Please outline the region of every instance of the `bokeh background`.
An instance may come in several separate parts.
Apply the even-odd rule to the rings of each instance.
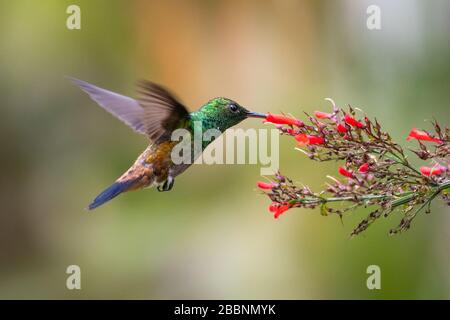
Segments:
[[[318,211],[290,210],[277,221],[267,212],[268,200],[255,189],[255,181],[260,179],[258,165],[234,165],[194,166],[179,178],[170,194],[147,190],[123,195],[93,212],[83,210],[93,197],[122,173],[145,147],[148,142],[101,109],[63,76],[71,75],[131,96],[137,79],[147,78],[170,87],[193,110],[214,96],[228,96],[258,111],[289,112],[301,118],[303,111],[327,110],[326,97],[333,97],[339,105],[351,104],[378,118],[397,140],[407,145],[405,138],[411,127],[431,128],[429,122],[433,117],[448,125],[450,118],[450,1],[381,1],[154,1],[0,0],[0,139],[1,143],[0,216],[0,298],[122,299],[233,298],[275,299],[450,298],[450,218],[448,208],[436,201],[431,215],[420,214],[409,232],[390,238],[387,231],[398,223],[400,215],[378,221],[364,235],[349,240],[350,231],[368,212],[356,211],[345,218],[343,226],[337,217],[322,217]],[[281,136],[280,162],[282,172],[319,190],[329,174],[335,174],[338,163],[315,164],[294,150],[293,141]],[[373,263],[382,267],[382,290],[369,291],[366,286],[366,268]],[[72,264],[81,266],[82,290],[66,290],[66,267]],[[381,7],[381,30],[371,31],[366,28],[366,9],[371,3]],[[81,30],[66,29],[66,7],[72,3],[81,6]],[[247,121],[239,126],[265,128],[259,121]]]

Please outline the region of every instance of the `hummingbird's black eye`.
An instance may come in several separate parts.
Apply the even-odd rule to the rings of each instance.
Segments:
[[[237,112],[239,110],[237,106],[235,104],[231,104],[230,103],[229,108],[232,112]]]

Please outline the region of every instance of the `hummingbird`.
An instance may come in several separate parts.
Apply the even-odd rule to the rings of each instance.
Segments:
[[[88,209],[91,210],[96,208],[124,192],[155,186],[159,192],[172,190],[175,177],[184,172],[194,161],[187,163],[174,163],[171,158],[172,150],[180,142],[171,140],[172,133],[178,129],[185,129],[190,133],[194,134],[194,124],[200,123],[202,130],[217,129],[222,133],[227,129],[239,123],[247,118],[266,118],[265,114],[250,111],[233,100],[223,97],[214,98],[205,103],[196,111],[190,112],[172,93],[162,86],[152,82],[144,80],[138,82],[138,97],[135,99],[99,87],[84,81],[69,77],[70,80],[86,93],[101,107],[129,126],[136,132],[147,136],[149,140],[148,146],[139,156],[132,166],[111,185],[102,192],[89,204]],[[201,150],[194,152],[194,143],[191,144],[192,155],[198,156],[214,139],[201,142]]]

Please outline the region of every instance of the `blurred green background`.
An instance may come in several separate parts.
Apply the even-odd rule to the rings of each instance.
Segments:
[[[301,118],[303,112],[330,108],[323,98],[330,97],[343,106],[349,103],[378,118],[397,140],[406,145],[405,137],[411,127],[431,128],[429,122],[433,117],[448,125],[450,118],[450,1],[419,1],[238,1],[64,1],[0,0],[0,87],[1,107],[0,128],[2,177],[0,181],[0,298],[121,298],[153,299],[200,298],[221,299],[382,298],[450,298],[450,218],[448,208],[436,201],[431,215],[420,214],[409,233],[389,238],[388,231],[401,219],[399,214],[378,221],[362,236],[349,240],[350,231],[368,212],[356,211],[345,218],[343,226],[337,217],[322,217],[318,211],[291,210],[275,221],[267,211],[268,199],[255,189],[255,181],[260,179],[258,165],[235,165],[195,166],[179,177],[171,193],[159,193],[151,189],[123,195],[93,212],[83,210],[95,195],[120,175],[146,146],[148,142],[101,109],[62,76],[71,75],[124,94],[133,95],[135,79],[148,78],[170,88],[193,110],[214,96],[228,96],[258,111],[289,112]],[[284,174],[320,190],[329,174],[335,174],[337,163],[313,163],[294,150],[292,140],[280,137],[280,166]],[[382,289],[371,291],[366,288],[366,268],[373,263],[381,267]],[[82,290],[66,290],[66,267],[72,264],[80,265]],[[366,28],[366,8],[373,3],[381,8],[381,30],[371,31]],[[66,7],[74,3],[81,7],[81,30],[66,29]],[[260,122],[247,121],[239,127],[264,127]]]

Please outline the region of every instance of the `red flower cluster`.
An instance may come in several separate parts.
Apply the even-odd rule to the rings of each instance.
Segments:
[[[376,210],[372,212],[354,228],[351,235],[356,235],[366,230],[371,223],[380,217],[387,216],[395,209],[401,210],[404,214],[398,226],[391,230],[391,234],[408,230],[415,216],[407,213],[414,207],[418,213],[423,207],[422,203],[431,202],[438,194],[446,203],[450,204],[450,167],[449,159],[450,145],[450,131],[448,127],[442,128],[437,122],[433,122],[434,134],[414,128],[410,131],[407,140],[414,139],[418,140],[420,149],[412,150],[421,160],[433,160],[433,165],[416,168],[408,161],[408,157],[401,146],[393,141],[391,135],[382,130],[380,123],[365,116],[360,117],[353,107],[349,107],[348,112],[338,107],[331,99],[327,99],[333,104],[333,112],[314,111],[313,116],[307,115],[308,122],[304,122],[288,116],[267,114],[265,122],[273,123],[282,134],[291,136],[302,146],[300,150],[311,160],[322,161],[339,160],[345,163],[337,169],[341,179],[330,178],[334,181],[327,184],[326,189],[315,193],[307,186],[299,186],[279,173],[275,174],[274,182],[257,182],[257,186],[270,198],[271,203],[268,209],[276,219],[290,208],[303,208],[312,209],[320,207],[321,215],[337,214],[341,219],[344,213],[357,207],[378,206]],[[429,149],[422,141],[435,142]],[[350,203],[341,207],[332,204],[337,202]]]
[[[416,139],[417,140],[434,142],[437,143],[441,143],[442,141],[436,138],[430,136],[427,132],[418,130],[415,128],[413,128],[410,132],[406,140]]]

